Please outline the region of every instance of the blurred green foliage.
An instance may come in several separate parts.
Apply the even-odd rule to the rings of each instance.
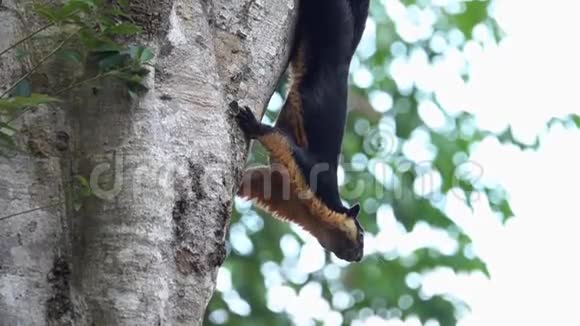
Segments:
[[[471,253],[471,240],[441,208],[447,197],[459,193],[470,207],[472,192],[485,193],[490,206],[504,221],[513,215],[504,191],[496,185],[490,186],[482,183],[468,173],[462,173],[463,165],[469,163],[470,146],[490,136],[523,147],[535,146],[518,143],[508,130],[498,135],[475,127],[473,115],[464,111],[448,113],[434,91],[414,85],[407,86],[394,78],[389,68],[395,60],[410,57],[412,50],[426,54],[429,65],[441,60],[446,51],[454,50],[462,55],[466,42],[472,40],[476,29],[487,31],[493,41],[501,37],[491,9],[493,4],[488,1],[371,0],[370,18],[374,24],[374,37],[364,39],[353,62],[350,113],[343,145],[344,179],[342,194],[345,201],[362,203],[360,218],[368,237],[380,241],[379,233],[385,231],[381,221],[391,212],[398,223],[386,227],[398,227],[406,234],[422,224],[446,234],[457,245],[451,253],[430,246],[418,248],[409,254],[390,249],[382,252],[380,244],[358,264],[347,264],[326,253],[326,264],[317,270],[300,271],[296,256],[286,256],[284,248],[303,241],[290,225],[276,220],[239,202],[234,213],[229,238],[229,254],[218,279],[218,287],[206,313],[205,324],[250,325],[282,325],[304,323],[303,317],[277,306],[272,297],[287,294],[288,298],[276,298],[291,303],[293,296],[315,289],[327,304],[320,306],[329,311],[336,311],[330,324],[345,324],[374,314],[384,318],[403,318],[414,316],[431,325],[452,326],[468,305],[457,298],[444,294],[426,294],[421,285],[421,275],[438,268],[448,268],[457,273],[481,272],[488,275],[485,263]],[[419,102],[429,102],[444,117],[445,127],[432,127],[419,112]],[[419,136],[430,160],[419,160],[408,157],[403,147]],[[422,194],[416,188],[425,174],[435,175],[441,184]],[[410,35],[396,19],[414,22],[416,27],[426,25],[426,32]],[[259,146],[255,146],[251,162],[264,162],[266,155]],[[265,120],[270,122],[275,120],[280,103],[274,103],[269,108]],[[354,76],[359,68],[369,72],[371,82],[360,81]],[[274,97],[279,102],[285,93],[282,85]],[[469,79],[467,68],[459,77],[464,81]],[[323,324],[325,320],[313,320],[305,324]]]

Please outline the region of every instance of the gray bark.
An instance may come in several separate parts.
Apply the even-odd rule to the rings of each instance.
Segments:
[[[226,255],[224,243],[232,202],[246,158],[246,142],[229,113],[227,104],[233,99],[261,114],[286,64],[296,9],[293,0],[206,1],[165,0],[161,1],[134,1],[131,6],[136,18],[145,28],[148,37],[142,41],[156,51],[156,67],[147,83],[151,90],[136,101],[130,100],[119,85],[107,84],[96,94],[88,87],[70,93],[60,107],[44,106],[25,114],[18,122],[17,144],[22,151],[9,159],[0,158],[0,216],[40,207],[45,208],[0,221],[0,325],[200,325],[206,306],[213,292],[216,274]],[[13,0],[0,3],[0,50],[5,48],[40,25],[25,8],[28,2]],[[70,185],[76,173],[89,178],[96,196],[85,200],[79,212],[72,207]],[[0,88],[14,81],[34,63],[35,56],[23,67],[10,54],[0,57]],[[38,78],[50,87],[65,73],[52,63]]]

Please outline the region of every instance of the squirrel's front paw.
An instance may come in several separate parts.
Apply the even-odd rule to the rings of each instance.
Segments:
[[[267,126],[263,125],[257,120],[255,116],[252,112],[248,107],[239,108],[239,112],[236,114],[236,118],[241,129],[249,138],[253,139],[258,137],[266,133],[267,133]]]

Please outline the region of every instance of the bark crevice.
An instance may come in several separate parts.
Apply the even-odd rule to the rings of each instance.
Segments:
[[[53,266],[48,275],[47,278],[48,283],[51,288],[52,295],[50,297],[46,302],[47,320],[49,324],[56,324],[61,325],[72,324],[73,309],[74,309],[71,299],[70,292],[70,281],[71,271],[67,259],[57,256],[54,260]]]

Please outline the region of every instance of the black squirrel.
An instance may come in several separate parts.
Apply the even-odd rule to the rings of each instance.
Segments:
[[[294,45],[290,57],[291,83],[287,97],[274,127],[260,123],[248,107],[240,108],[235,101],[230,104],[231,109],[238,110],[236,117],[240,127],[249,139],[257,139],[269,153],[271,164],[246,170],[238,194],[243,197],[253,199],[257,205],[281,219],[296,223],[315,236],[323,247],[346,261],[361,261],[363,254],[364,231],[357,218],[360,207],[358,203],[349,208],[343,206],[339,193],[337,181],[337,169],[346,120],[349,65],[362,35],[368,14],[369,0],[301,0],[300,4]]]

